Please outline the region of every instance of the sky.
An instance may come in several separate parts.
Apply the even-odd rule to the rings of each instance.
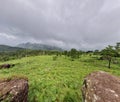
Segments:
[[[5,44],[13,46],[16,46],[17,44],[29,42],[36,43],[40,43],[45,44],[52,45],[64,48],[70,48],[85,49],[89,50],[94,49],[101,49],[105,47],[110,44],[111,45],[117,43],[115,42],[120,42],[120,0],[0,0],[0,44]]]

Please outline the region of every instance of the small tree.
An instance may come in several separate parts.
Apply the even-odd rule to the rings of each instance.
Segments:
[[[99,50],[96,50],[92,53],[95,55],[99,55],[100,51],[99,53]]]
[[[70,50],[70,55],[72,60],[77,59],[75,58],[79,58],[79,54],[77,50],[73,48]]]
[[[101,53],[102,57],[107,60],[108,60],[108,68],[111,68],[111,63],[112,57],[115,57],[116,55],[116,51],[113,46],[110,46],[109,44],[109,46],[102,50]]]
[[[58,57],[59,56],[55,55],[53,57],[53,61],[56,61]]]
[[[66,49],[64,52],[65,59],[68,53],[68,51]]]

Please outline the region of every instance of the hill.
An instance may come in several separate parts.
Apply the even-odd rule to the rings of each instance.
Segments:
[[[49,45],[42,44],[36,43],[31,43],[27,42],[29,43],[24,43],[17,45],[17,47],[29,49],[36,50],[51,50],[62,51],[62,49],[58,47]]]
[[[6,51],[7,52],[15,51],[22,50],[24,49],[22,48],[17,47],[13,47],[6,45],[0,45],[0,52]]]

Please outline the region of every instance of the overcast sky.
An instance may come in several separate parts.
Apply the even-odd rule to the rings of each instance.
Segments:
[[[120,42],[120,0],[0,0],[0,44],[16,45],[20,43],[27,42],[42,43],[47,44],[56,45],[60,47],[84,49],[100,49],[110,44],[115,44],[116,42]]]

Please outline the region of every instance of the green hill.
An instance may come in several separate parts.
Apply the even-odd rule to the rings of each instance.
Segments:
[[[23,48],[16,47],[12,47],[7,45],[0,45],[0,52],[11,52],[21,50],[23,50]]]

